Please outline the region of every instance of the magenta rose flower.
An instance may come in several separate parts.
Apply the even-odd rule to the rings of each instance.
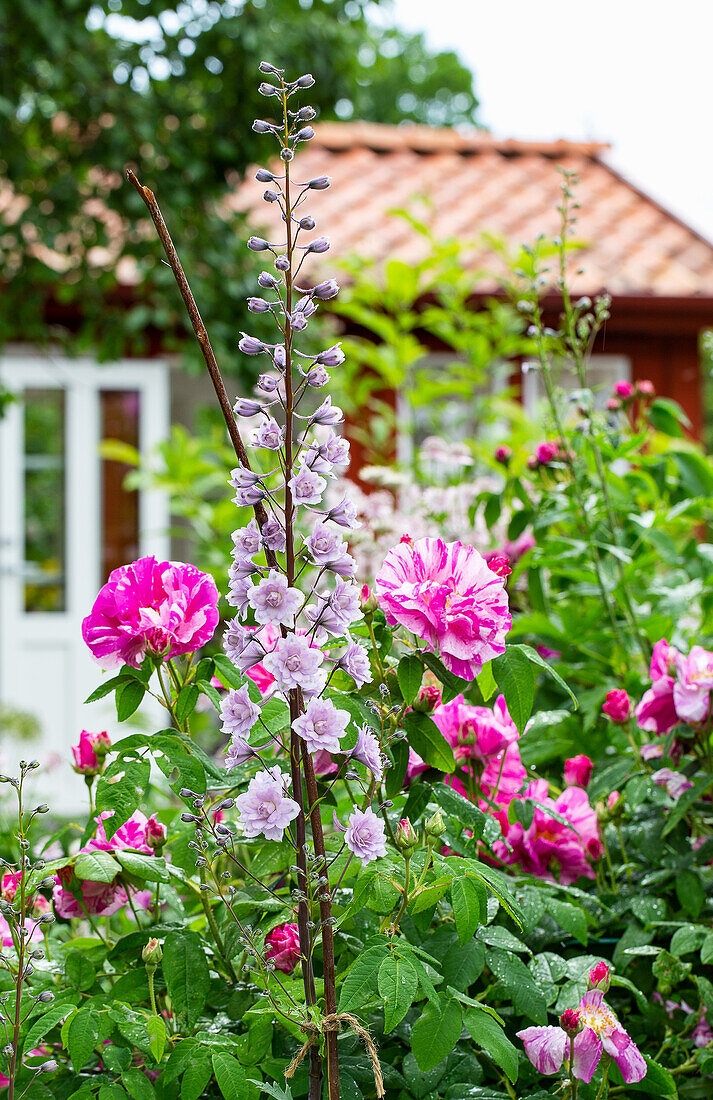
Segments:
[[[114,570],[98,595],[91,612],[82,623],[82,635],[96,660],[105,668],[112,669],[124,664],[139,668],[146,651],[168,658],[195,651],[208,642],[214,633],[218,622],[218,591],[212,578],[191,565],[175,562],[159,562],[150,555]]]
[[[75,761],[73,767],[78,774],[89,776],[99,775],[102,770],[102,762],[107,752],[111,747],[111,741],[106,730],[98,733],[93,733],[83,730],[80,734],[79,744],[70,747]]]
[[[426,537],[413,543],[403,542],[389,551],[375,581],[379,602],[389,623],[402,625],[438,652],[446,668],[465,679],[472,680],[479,674],[483,665],[505,651],[505,637],[511,625],[504,579],[491,571],[478,551],[459,542],[447,544],[440,539]]]
[[[265,937],[266,952],[265,957],[273,962],[275,968],[287,974],[292,973],[300,959],[299,932],[297,923],[283,923],[271,930]]]
[[[626,400],[632,397],[634,393],[634,386],[627,380],[619,380],[614,387],[614,393],[620,398]]]
[[[511,743],[518,739],[519,733],[508,711],[504,697],[500,695],[496,700],[493,709],[466,704],[462,694],[447,704],[442,704],[433,712],[433,720],[453,749],[457,760],[473,759],[483,763],[502,752]]]
[[[628,720],[631,710],[631,702],[627,692],[623,689],[615,689],[608,692],[602,708],[603,712],[609,716],[616,724],[623,724]]]

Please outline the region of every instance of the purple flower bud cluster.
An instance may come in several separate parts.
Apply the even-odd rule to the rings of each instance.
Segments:
[[[349,444],[338,431],[344,417],[329,395],[314,399],[346,357],[339,343],[312,355],[301,350],[298,343],[320,303],[336,297],[340,286],[330,277],[306,286],[302,267],[330,248],[325,236],[304,240],[315,227],[315,220],[301,208],[304,197],[331,186],[327,175],[296,183],[292,177],[295,149],[314,137],[312,107],[287,108],[281,124],[256,120],[255,131],[274,135],[279,144],[280,168],[259,168],[257,182],[270,185],[262,197],[280,208],[286,238],[279,243],[256,236],[249,237],[247,248],[270,258],[272,270],[263,270],[257,278],[261,293],[248,299],[249,312],[272,315],[278,332],[274,345],[243,332],[238,347],[245,355],[268,357],[268,367],[258,378],[254,398],[240,397],[233,406],[236,415],[254,421],[247,440],[264,453],[256,472],[241,464],[230,475],[238,507],[262,505],[268,520],[252,520],[234,532],[228,599],[237,612],[224,634],[225,652],[237,669],[256,682],[228,692],[221,705],[222,731],[230,738],[225,766],[234,768],[258,759],[263,768],[235,801],[244,835],[280,839],[298,811],[287,786],[287,774],[273,760],[282,753],[288,766],[288,746],[275,736],[265,743],[259,692],[283,696],[292,708],[291,737],[305,743],[308,752],[342,756],[340,767],[363,765],[368,783],[383,776],[383,757],[376,732],[363,727],[351,752],[342,746],[351,715],[336,705],[329,689],[334,674],[350,677],[358,688],[373,679],[367,650],[351,633],[362,618],[360,592],[345,532],[357,526],[355,508],[345,497],[336,505],[325,500],[329,482],[349,464]],[[382,823],[368,810],[345,831],[346,842],[363,861],[383,854]],[[310,75],[288,83],[282,71],[264,62],[260,94],[287,101],[314,82]]]

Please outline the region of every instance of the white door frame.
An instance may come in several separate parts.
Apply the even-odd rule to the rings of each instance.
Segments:
[[[0,423],[0,700],[31,713],[33,700],[14,697],[18,660],[28,661],[33,644],[69,646],[68,666],[77,671],[67,686],[66,698],[55,700],[52,731],[43,731],[40,750],[58,751],[65,760],[81,728],[106,724],[108,708],[94,704],[82,709],[81,702],[100,680],[100,667],[93,662],[81,639],[81,622],[90,610],[101,583],[101,522],[100,391],[105,390],[136,390],[140,393],[139,450],[144,457],[169,435],[169,365],[165,359],[129,359],[104,365],[89,357],[71,359],[60,354],[11,349],[0,356],[0,381],[13,394],[28,388],[64,389],[65,399],[65,610],[60,612],[24,612],[24,407],[21,400],[10,402]],[[161,561],[170,555],[169,506],[165,493],[149,489],[139,492],[139,555],[155,554]],[[62,767],[62,784],[68,783],[76,805],[77,787]],[[35,669],[37,693],[42,693],[42,668]],[[24,751],[39,755],[33,743]],[[25,689],[29,678],[23,674]]]

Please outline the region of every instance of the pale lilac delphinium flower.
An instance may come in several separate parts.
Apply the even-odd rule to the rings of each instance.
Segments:
[[[306,742],[308,750],[313,753],[325,750],[332,753],[340,753],[340,739],[344,734],[350,719],[349,712],[337,708],[331,700],[314,698],[308,701],[304,714],[295,719],[291,727]]]
[[[365,647],[353,639],[349,638],[346,649],[340,653],[336,662],[336,666],[344,670],[355,682],[357,687],[360,688],[373,679],[368,652]]]
[[[221,727],[222,732],[232,738],[238,737],[243,738],[252,728],[260,715],[260,709],[250,698],[247,683],[238,689],[231,689],[221,701],[220,714],[222,722]]]
[[[233,552],[233,556],[236,561],[242,561],[251,559],[260,550],[262,541],[260,531],[255,519],[251,519],[246,527],[235,531],[232,536],[234,547]]]
[[[270,570],[268,576],[260,579],[257,584],[248,591],[247,598],[255,613],[255,620],[262,625],[269,623],[293,627],[295,618],[303,603],[302,593],[296,588],[289,587],[286,577],[275,570]]]
[[[383,765],[380,744],[373,730],[365,725],[359,728],[357,743],[350,754],[351,758],[356,760],[365,765],[372,773],[378,783],[383,777]]]
[[[321,667],[323,656],[321,650],[312,647],[307,637],[289,633],[285,638],[279,640],[274,650],[265,657],[263,663],[268,672],[274,676],[280,691],[288,692],[296,688],[309,692],[321,691],[326,682],[326,674]]]
[[[384,822],[369,807],[363,811],[358,808],[354,809],[349,817],[344,839],[349,851],[360,859],[363,867],[372,861],[386,854]]]
[[[238,819],[243,829],[245,836],[251,838],[262,834],[267,840],[281,841],[285,830],[300,811],[299,804],[287,795],[288,789],[286,779],[277,765],[258,773],[249,783],[247,791],[236,798],[236,806],[238,810]]]
[[[225,753],[225,765],[226,770],[232,770],[242,765],[252,758],[256,755],[255,751],[244,737],[237,735],[233,735],[226,748]]]

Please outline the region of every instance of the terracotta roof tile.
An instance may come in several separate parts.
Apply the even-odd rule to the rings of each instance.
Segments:
[[[407,223],[390,212],[405,207],[428,224],[437,238],[455,237],[469,246],[467,254],[474,268],[487,268],[493,275],[477,284],[484,292],[497,286],[498,260],[481,245],[483,232],[505,238],[512,247],[531,242],[540,234],[553,235],[559,231],[560,166],[578,173],[576,238],[586,246],[572,255],[570,263],[572,290],[580,295],[605,289],[616,296],[713,297],[713,246],[619,175],[603,159],[607,146],[592,143],[503,141],[477,131],[467,133],[419,126],[394,127],[357,122],[319,124],[315,139],[297,155],[292,169],[295,180],[327,174],[333,178],[333,188],[311,194],[309,208],[317,220],[317,232],[327,232],[341,258],[352,254],[381,263],[392,257],[414,264],[428,254],[428,243]],[[245,211],[275,236],[279,234],[278,211],[262,203],[260,190],[250,172],[231,197],[230,207]]]

